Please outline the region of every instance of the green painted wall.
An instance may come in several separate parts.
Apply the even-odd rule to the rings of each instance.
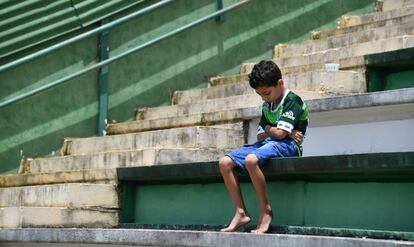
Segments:
[[[412,71],[406,71],[389,74],[386,79],[386,83],[385,88],[388,90],[398,89],[403,88],[414,87],[414,70],[410,70]]]
[[[386,183],[364,182],[355,183],[333,182],[328,183],[297,181],[287,182],[272,182],[267,183],[268,193],[275,215],[273,225],[305,226],[310,227],[339,228],[381,230],[414,232],[414,212],[411,207],[414,203],[414,183]],[[121,223],[156,224],[175,224],[179,225],[200,224],[224,225],[229,223],[234,214],[234,208],[229,195],[223,183],[199,184],[136,185],[127,182],[123,206]],[[247,207],[252,217],[251,225],[256,225],[258,218],[259,208],[257,196],[251,183],[242,183],[241,187]]]
[[[372,10],[374,0],[304,0],[290,1],[261,0],[255,1],[226,15],[223,23],[211,21],[110,65],[109,70],[109,120],[125,121],[133,118],[135,108],[168,104],[172,91],[205,86],[209,76],[237,73],[241,63],[247,61],[257,61],[263,58],[271,58],[274,45],[307,39],[309,31],[317,29],[334,27],[339,16],[348,13],[366,13]],[[0,109],[0,173],[12,173],[17,171],[22,152],[27,157],[46,156],[59,149],[64,137],[83,137],[96,135],[98,103],[97,72],[95,71],[58,87],[7,107]],[[90,38],[30,63],[0,74],[0,98],[5,99],[74,72],[97,61],[97,38]],[[110,56],[117,54],[215,10],[215,1],[209,0],[190,1],[178,0],[166,7],[111,30],[110,35]],[[77,34],[71,33],[1,60],[2,64]],[[116,16],[127,14],[145,5],[139,5]],[[226,6],[237,0],[226,0],[224,5]],[[93,25],[76,32],[81,32],[94,27]],[[146,4],[155,3],[149,0]]]
[[[400,71],[401,68],[393,66],[395,67],[389,68],[383,67],[379,67],[372,69],[369,74],[370,81],[370,85],[369,90],[372,91],[379,91],[399,89],[405,88],[414,87],[414,69],[410,70],[404,70]]]
[[[388,52],[377,54],[366,55],[365,59],[367,66],[367,72],[369,80],[369,91],[380,91],[414,87],[414,47],[405,49]]]

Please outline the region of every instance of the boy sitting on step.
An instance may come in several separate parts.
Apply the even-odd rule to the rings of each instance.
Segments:
[[[280,69],[273,61],[262,61],[255,65],[249,77],[249,84],[262,98],[264,102],[262,106],[262,116],[258,127],[257,142],[252,145],[246,145],[227,154],[219,160],[220,170],[227,188],[235,205],[236,209],[235,215],[228,227],[222,229],[223,232],[230,232],[235,231],[240,227],[250,222],[250,216],[246,209],[241,193],[239,184],[234,172],[234,170],[244,173],[248,173],[259,198],[260,206],[260,215],[257,227],[250,232],[257,233],[267,233],[273,217],[272,209],[267,196],[265,178],[260,168],[264,165],[267,160],[273,157],[278,157],[301,156],[302,152],[301,144],[308,124],[308,111],[306,105],[299,96],[284,87]]]

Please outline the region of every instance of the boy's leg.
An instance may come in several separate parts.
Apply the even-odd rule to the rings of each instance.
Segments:
[[[266,187],[266,182],[265,177],[261,170],[259,166],[260,163],[259,158],[262,162],[273,157],[277,157],[298,156],[297,151],[296,144],[292,141],[275,140],[271,140],[266,143],[260,147],[251,154],[247,155],[245,161],[245,165],[259,198],[260,204],[260,216],[258,225],[256,229],[251,232],[258,233],[264,233],[268,231],[270,224],[272,220],[273,216],[272,210],[267,196]]]
[[[260,215],[258,224],[256,228],[251,232],[258,233],[264,233],[268,231],[271,222],[273,217],[271,206],[267,196],[266,187],[266,182],[265,177],[261,170],[259,166],[259,160],[255,154],[250,154],[246,157],[245,164],[251,178],[254,187],[258,195],[259,200],[260,204]]]
[[[225,156],[220,159],[219,164],[220,170],[226,186],[236,207],[236,213],[229,226],[225,228],[221,229],[221,231],[226,232],[231,232],[236,231],[240,227],[250,222],[250,217],[245,207],[243,199],[241,192],[239,183],[235,175],[233,170],[236,165],[232,159],[227,156]]]

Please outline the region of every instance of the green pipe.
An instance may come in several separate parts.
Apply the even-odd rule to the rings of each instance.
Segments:
[[[98,118],[98,132],[99,136],[104,136],[104,131],[106,127],[106,122],[108,111],[108,80],[109,66],[102,66],[99,71],[99,104],[98,111],[99,109]],[[109,31],[104,31],[99,35],[99,39],[100,61],[103,61],[109,58]],[[100,24],[104,25],[108,23],[108,19],[104,19]]]
[[[63,47],[99,33],[110,29],[114,27],[122,24],[130,20],[145,14],[164,5],[169,3],[174,0],[164,0],[159,2],[129,15],[120,18],[114,21],[95,29],[89,31],[72,38],[39,51],[24,57],[16,60],[10,63],[0,66],[0,73],[13,68],[22,64],[26,63],[43,56]]]
[[[221,10],[213,13],[200,19],[176,29],[172,31],[157,38],[147,42],[118,55],[96,64],[88,68],[79,71],[71,75],[67,76],[28,92],[10,99],[9,100],[5,100],[0,103],[0,108],[21,100],[58,85],[87,73],[91,71],[102,67],[122,58],[152,45],[168,38],[184,31],[198,25],[203,23],[224,13],[234,9],[250,1],[251,0],[243,0],[239,2]]]

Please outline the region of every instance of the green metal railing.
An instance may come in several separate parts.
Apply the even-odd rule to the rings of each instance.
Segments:
[[[143,49],[180,33],[191,28],[201,24],[211,19],[220,17],[225,13],[237,8],[251,0],[244,0],[224,8],[220,9],[222,5],[220,7],[221,0],[218,0],[218,11],[192,22],[140,45],[135,47],[115,56],[104,60],[91,66],[52,82],[22,94],[6,100],[2,100],[0,103],[0,108],[14,103],[39,93],[85,74],[93,70],[101,68],[111,63]],[[101,33],[132,19],[142,15],[173,1],[174,0],[164,0],[131,14],[111,22],[100,27],[82,34],[60,43],[7,64],[0,66],[0,73],[38,58],[50,53],[51,52],[78,41],[99,33]],[[104,130],[99,130],[100,132]]]
[[[84,39],[108,30],[114,27],[122,24],[145,14],[160,7],[172,2],[174,0],[162,0],[162,1],[142,9],[138,11],[101,26],[97,28],[81,34],[67,40],[54,45],[24,57],[16,60],[7,64],[0,66],[0,73],[11,69],[17,66],[27,63],[36,59],[44,56],[54,51]]]

